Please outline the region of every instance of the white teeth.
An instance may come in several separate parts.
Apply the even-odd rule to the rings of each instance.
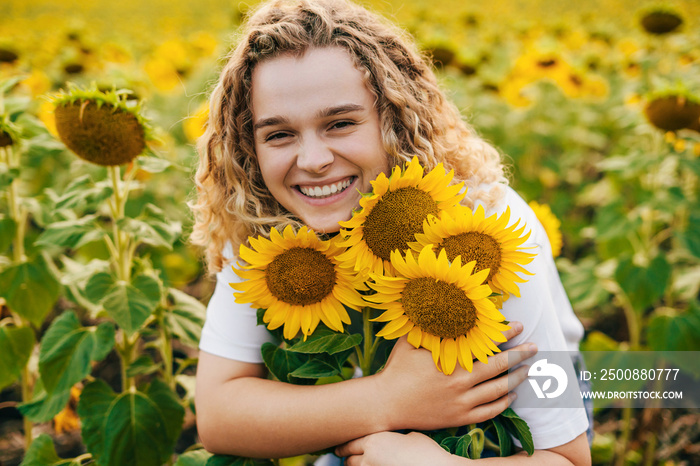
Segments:
[[[300,191],[305,195],[309,197],[320,198],[329,196],[336,193],[341,192],[349,186],[352,182],[354,178],[350,178],[344,181],[329,185],[322,186],[308,187],[299,186]]]

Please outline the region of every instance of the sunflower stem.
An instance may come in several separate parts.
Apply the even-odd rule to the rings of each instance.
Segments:
[[[128,282],[130,278],[132,255],[130,244],[130,236],[119,229],[118,222],[124,218],[126,199],[127,186],[124,187],[124,193],[120,184],[120,173],[119,166],[109,166],[108,168],[113,187],[113,203],[110,204],[112,216],[112,223],[114,243],[113,260],[117,277],[121,280]],[[114,252],[117,252],[115,257]]]
[[[471,453],[470,455],[471,459],[480,459],[484,448],[485,435],[483,430],[480,428],[473,428],[468,433],[472,439],[471,443],[469,447]]]
[[[360,356],[360,366],[364,377],[371,375],[371,371],[373,359],[373,347],[376,352],[374,345],[373,325],[371,321],[371,308],[365,306],[362,311],[363,323],[363,351],[357,356]]]

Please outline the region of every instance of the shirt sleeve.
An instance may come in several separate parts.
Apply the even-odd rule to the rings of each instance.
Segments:
[[[264,343],[269,342],[277,343],[274,338],[263,325],[257,325],[257,311],[248,304],[235,303],[234,290],[229,284],[242,281],[233,271],[232,266],[225,266],[216,276],[217,280],[215,290],[208,304],[205,323],[203,328],[199,346],[200,350],[218,356],[247,363],[263,363],[261,348]]]
[[[508,188],[506,203],[511,209],[510,223],[524,222],[530,235],[524,247],[533,247],[528,251],[536,253],[535,259],[524,267],[534,275],[525,276],[527,282],[518,284],[521,297],[512,296],[504,303],[502,312],[506,320],[523,322],[524,329],[522,333],[500,347],[505,350],[525,342],[534,342],[540,351],[578,351],[578,346],[583,333],[583,327],[574,313],[560,280],[551,252],[551,248],[546,233],[532,210],[512,189]],[[588,420],[582,400],[579,406],[561,406],[554,402],[547,408],[518,407],[517,398],[512,406],[519,416],[525,420],[530,428],[536,449],[547,449],[567,443],[588,429]],[[524,382],[515,389],[517,395],[533,388],[529,383]],[[536,354],[533,358],[526,360],[525,364],[531,365],[539,359]]]

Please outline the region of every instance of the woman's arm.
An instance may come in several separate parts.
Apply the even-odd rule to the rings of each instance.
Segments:
[[[403,338],[397,342],[384,370],[372,376],[319,386],[299,386],[265,379],[264,365],[239,362],[201,352],[197,374],[196,401],[198,431],[202,442],[209,452],[253,457],[285,457],[321,450],[370,434],[387,430],[408,429],[433,429],[476,423],[492,417],[506,408],[511,402],[507,392],[525,379],[527,367],[495,378],[533,353],[524,345],[514,348],[517,356],[509,358],[507,352],[491,357],[487,366],[476,361],[472,374],[459,368],[449,377],[436,370],[429,351],[414,348]],[[509,340],[522,331],[522,325],[513,324],[512,329],[505,333]]]
[[[414,432],[405,435],[392,432],[381,432],[354,440],[338,447],[336,451],[336,455],[347,457],[345,464],[349,466],[361,465],[368,466],[413,466],[420,466],[438,464],[442,466],[457,466],[470,464],[476,461],[480,464],[507,465],[531,464],[541,466],[554,465],[571,466],[587,466],[591,464],[590,451],[585,433],[566,444],[546,450],[537,450],[529,457],[526,452],[520,452],[513,456],[502,458],[498,457],[472,460],[450,454],[439,446],[435,441],[422,434]]]

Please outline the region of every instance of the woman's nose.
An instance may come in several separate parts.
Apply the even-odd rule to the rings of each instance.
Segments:
[[[313,173],[321,173],[334,162],[334,157],[333,153],[327,145],[318,137],[313,136],[303,138],[299,146],[299,151],[297,155],[297,166],[301,169]]]

